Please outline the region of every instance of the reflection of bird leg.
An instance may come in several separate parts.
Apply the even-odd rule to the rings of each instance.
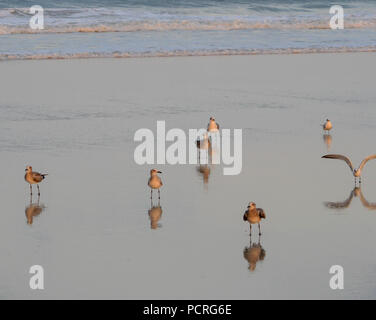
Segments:
[[[261,234],[259,234],[258,243],[259,246],[261,246],[260,240],[261,238]]]
[[[361,184],[361,177],[359,177],[359,184]]]

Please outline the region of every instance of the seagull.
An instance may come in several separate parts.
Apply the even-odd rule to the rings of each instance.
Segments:
[[[261,219],[265,219],[267,217],[266,216],[263,209],[259,208],[256,208],[256,204],[254,202],[250,202],[243,216],[243,220],[246,221],[248,221],[250,224],[250,235],[251,233],[251,228],[252,224],[258,224],[259,231],[259,235],[261,235],[260,224]]]
[[[48,174],[41,174],[37,172],[33,172],[31,166],[27,166],[25,170],[26,172],[25,176],[25,180],[30,186],[30,194],[32,197],[32,184],[36,184],[37,186],[38,192],[38,196],[40,196],[40,194],[39,183],[43,181],[47,175]]]
[[[328,119],[326,119],[326,122],[321,126],[323,126],[323,130],[328,132],[329,134],[329,132],[332,128],[333,127],[331,121]]]
[[[150,172],[150,177],[148,181],[148,185],[151,189],[151,198],[152,200],[153,190],[154,189],[158,189],[158,197],[160,200],[160,187],[164,186],[163,185],[163,184],[160,177],[157,174],[162,172],[155,169],[152,169]]]
[[[212,150],[211,139],[210,140],[207,131],[204,135],[202,141],[199,136],[196,141],[196,145],[198,150],[198,160],[201,165],[201,152],[202,152],[207,155],[207,160],[209,163],[209,154],[211,151]]]
[[[205,133],[202,140],[198,137],[196,141],[196,145],[198,149],[207,150],[211,148],[211,142],[209,138],[207,133]]]
[[[216,122],[214,118],[212,117],[210,117],[210,119],[207,129],[208,132],[215,132],[219,131],[219,124],[217,123]]]
[[[330,154],[322,156],[322,158],[334,159],[338,159],[342,160],[346,162],[350,168],[352,173],[355,178],[355,184],[358,177],[359,179],[359,183],[361,183],[361,172],[366,163],[370,160],[375,159],[376,159],[376,154],[366,157],[361,163],[358,169],[354,169],[354,168],[350,159],[342,155],[336,154]]]

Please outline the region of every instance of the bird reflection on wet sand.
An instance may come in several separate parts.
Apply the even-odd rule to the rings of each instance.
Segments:
[[[27,223],[30,225],[32,225],[34,217],[39,216],[45,208],[46,207],[42,204],[41,206],[39,200],[40,200],[38,196],[38,200],[37,203],[32,203],[32,199],[30,197],[30,204],[25,209],[25,214],[27,219]]]
[[[371,203],[367,201],[363,194],[360,186],[355,186],[353,190],[350,193],[349,197],[345,200],[341,202],[324,202],[325,206],[331,209],[344,209],[349,207],[354,197],[358,197],[360,200],[363,206],[370,210],[376,210],[376,203]]]
[[[198,156],[198,164],[199,164],[196,168],[198,174],[202,176],[205,187],[207,187],[211,170],[209,164],[211,163],[212,145],[211,140],[206,132],[200,140],[199,136],[196,141],[197,152]]]
[[[207,165],[200,165],[196,167],[196,169],[199,175],[202,175],[204,184],[207,185],[209,180],[209,178],[211,171],[210,167],[206,164]]]
[[[248,268],[250,271],[254,271],[256,267],[256,265],[259,261],[263,261],[265,257],[266,253],[265,249],[262,246],[260,240],[261,240],[261,236],[259,235],[257,244],[256,242],[252,242],[252,238],[250,235],[250,243],[249,247],[245,247],[243,251],[243,255],[245,259],[246,260],[247,260],[249,265]]]
[[[150,221],[150,225],[151,229],[156,229],[161,227],[161,225],[162,224],[158,223],[162,216],[162,208],[160,205],[160,200],[158,200],[158,205],[153,206],[153,202],[151,200],[150,210],[149,208],[148,213]]]
[[[332,136],[329,134],[323,134],[323,140],[327,147],[328,152],[329,151],[332,143]]]

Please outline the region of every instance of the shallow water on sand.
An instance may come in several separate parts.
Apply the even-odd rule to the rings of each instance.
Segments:
[[[354,186],[353,178],[345,163],[320,158],[327,150],[320,125],[327,117],[334,120],[330,153],[346,153],[357,166],[364,157],[375,152],[374,138],[376,111],[374,54],[316,55],[105,60],[5,62],[1,64],[0,137],[1,180],[0,267],[0,298],[269,298],[375,298],[376,210],[368,210],[356,196],[346,209],[332,209],[324,205],[325,201],[342,202],[348,197]],[[162,215],[157,229],[152,229],[148,214],[150,202],[147,184],[149,167],[134,164],[134,132],[141,127],[156,130],[156,120],[166,120],[167,129],[176,127],[184,129],[205,127],[210,116],[215,116],[222,128],[243,128],[243,169],[239,176],[223,176],[221,166],[211,166],[207,185],[195,165],[158,165],[164,184],[161,194]],[[250,246],[249,228],[241,216],[250,200],[266,211],[260,242],[266,256],[249,270],[249,263],[244,256],[244,249]],[[27,164],[50,175],[41,185],[43,210],[28,226],[24,208],[30,204],[27,184],[23,181],[23,170]],[[362,191],[368,202],[376,202],[376,163],[370,162],[364,169]],[[36,264],[43,265],[45,272],[45,291],[32,291],[29,287],[29,267]],[[345,273],[345,291],[329,289],[329,268],[336,264],[343,265]],[[251,241],[257,244],[259,240],[255,227]],[[39,81],[30,81],[30,74],[38,75]]]

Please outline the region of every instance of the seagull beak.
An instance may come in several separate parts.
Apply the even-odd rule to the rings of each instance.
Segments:
[[[25,169],[25,173],[27,170],[28,169]]]
[[[157,173],[163,173],[161,171],[157,171]]]

